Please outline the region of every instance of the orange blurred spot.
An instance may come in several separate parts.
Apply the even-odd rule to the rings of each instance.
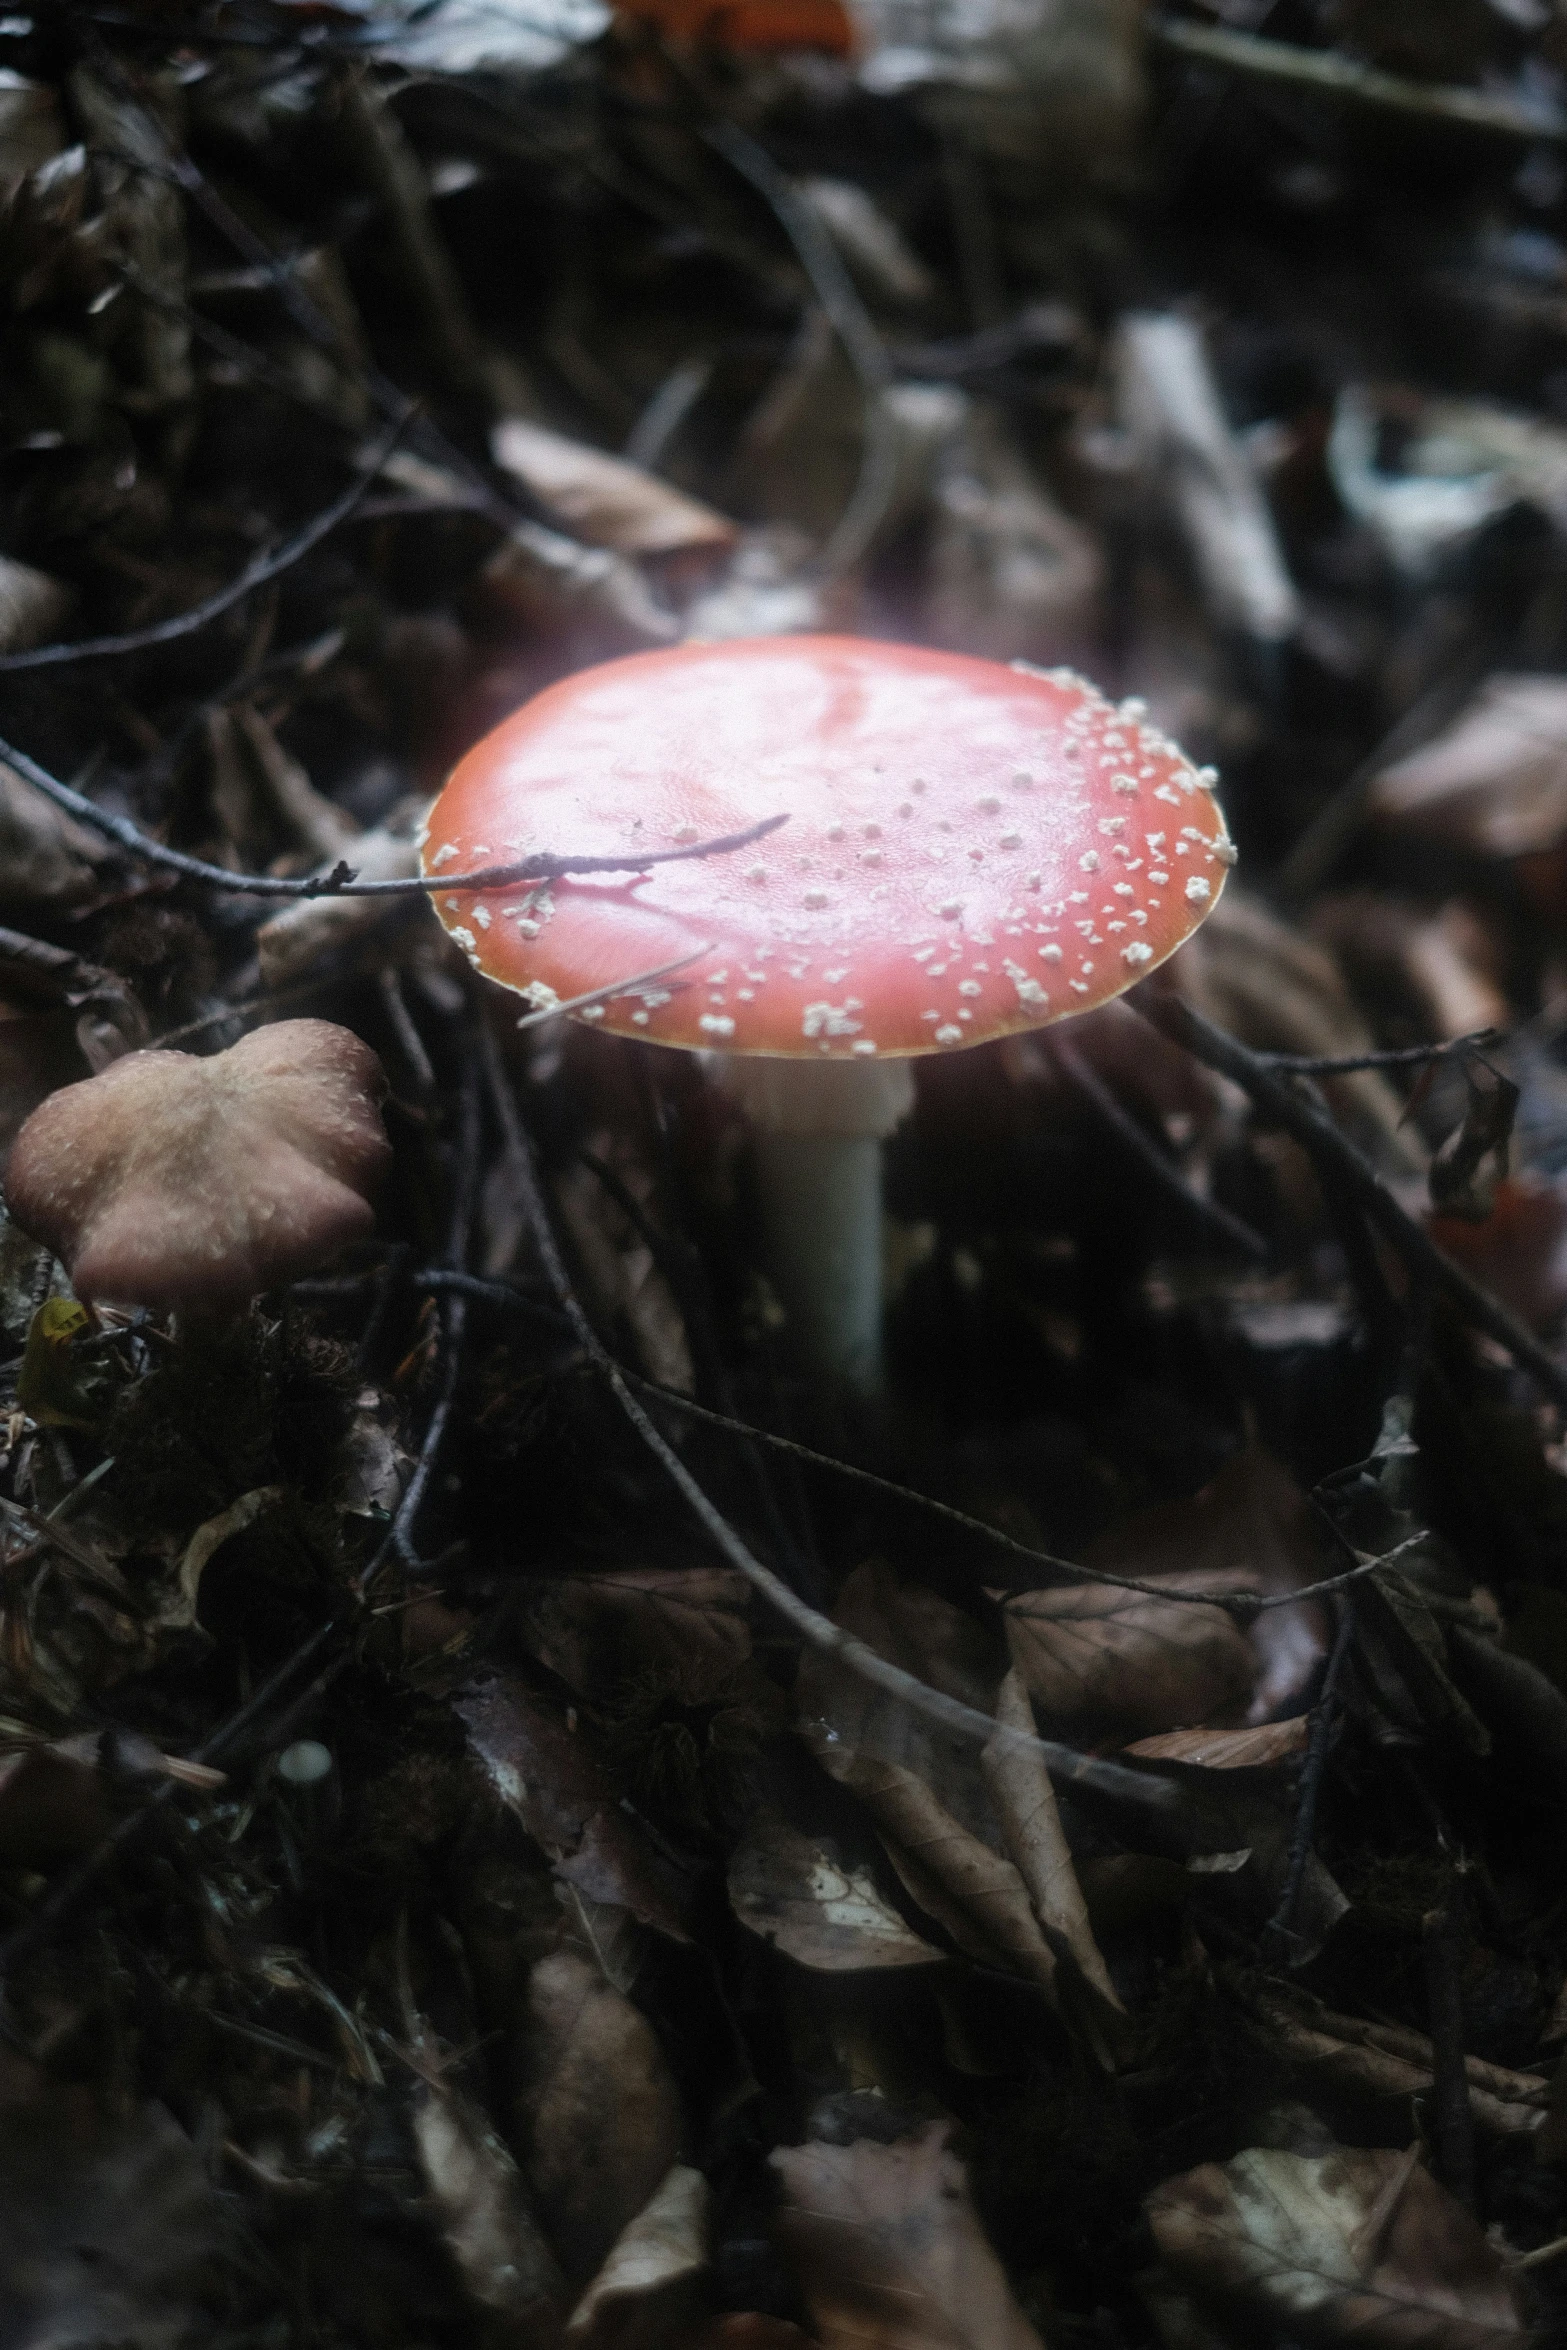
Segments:
[[[850,18],[840,0],[616,0],[621,13],[654,26],[666,39],[696,45],[719,47],[740,53],[809,49],[839,56],[851,55],[855,45]]]

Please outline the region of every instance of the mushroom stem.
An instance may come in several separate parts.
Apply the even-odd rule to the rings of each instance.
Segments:
[[[807,1061],[773,1057],[714,1054],[714,1075],[750,1118],[769,1263],[803,1358],[810,1368],[852,1391],[874,1395],[882,1385],[882,1238],[881,1145],[911,1108],[915,1089],[906,1061]]]

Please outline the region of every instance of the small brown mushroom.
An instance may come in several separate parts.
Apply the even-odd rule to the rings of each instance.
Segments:
[[[206,1314],[224,1314],[267,1288],[304,1274],[374,1228],[368,1196],[391,1151],[378,1111],[386,1085],[376,1054],[349,1030],[324,1021],[304,1019],[271,1024],[209,1059],[158,1049],[135,1052],[47,1098],[21,1128],[6,1171],[6,1201],[14,1221],[61,1259],[83,1299]]]

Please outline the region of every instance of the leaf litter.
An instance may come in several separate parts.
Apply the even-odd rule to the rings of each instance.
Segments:
[[[934,11],[903,0],[514,12],[248,4],[1,19],[0,1159],[36,1110],[90,1079],[128,1101],[150,1043],[229,1069],[299,1021],[386,1076],[359,1190],[287,1260],[173,1296],[68,1275],[19,1169],[0,1241],[0,2321],[6,2343],[433,2350],[442,2346],[1190,2350],[1363,2338],[1460,2350],[1560,2332],[1567,2232],[1563,1905],[1567,992],[1562,567],[1567,208],[1554,158],[1567,45],[1548,9],[1392,6]],[[1144,991],[1064,1031],[919,1063],[916,1111],[887,1150],[887,1391],[867,1412],[813,1385],[763,1267],[756,1179],[734,1111],[691,1063],[484,995],[417,895],[338,896],[333,876],[414,884],[421,825],[452,761],[527,697],[595,659],[695,640],[826,629],[1083,671],[1216,769],[1243,865],[1205,928]],[[62,1156],[140,1185],[116,1245],[200,1246],[214,1203],[262,1228],[289,1117],[249,1103],[203,1178],[159,1164],[156,1101]],[[1142,844],[1174,865],[1188,836],[1160,814]]]

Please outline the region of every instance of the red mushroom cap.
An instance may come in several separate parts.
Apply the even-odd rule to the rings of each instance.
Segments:
[[[690,967],[585,1011],[610,1031],[673,1045],[787,1056],[905,1055],[979,1043],[1094,1008],[1161,964],[1212,909],[1234,856],[1211,784],[1130,702],[1117,708],[1076,675],[850,638],[798,637],[701,644],[624,658],[576,674],[547,690],[486,737],[455,769],[431,816],[422,869],[440,918],[480,971],[543,1005],[635,978],[696,952]],[[442,889],[440,877],[541,852],[611,854],[668,849],[735,832],[782,811],[789,823],[751,849],[706,860],[483,893]]]
[[[18,1225],[60,1257],[84,1299],[185,1310],[224,1310],[313,1268],[375,1227],[367,1196],[391,1154],[378,1109],[387,1088],[377,1055],[352,1032],[319,1019],[271,1023],[208,1059],[159,1048],[131,1053],[93,1077],[53,1093],[21,1129],[6,1169],[6,1202]]]

